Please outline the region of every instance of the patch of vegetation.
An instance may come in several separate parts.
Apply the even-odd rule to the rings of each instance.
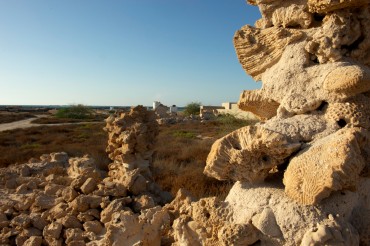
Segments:
[[[41,145],[37,143],[28,143],[26,144],[25,144],[21,146],[20,145],[20,149],[37,149],[41,147]]]
[[[180,130],[179,131],[175,131],[173,134],[173,136],[183,138],[187,138],[191,139],[196,137],[197,135],[196,133],[188,131]]]
[[[220,129],[224,134],[228,133],[245,126],[249,125],[253,125],[258,122],[256,120],[248,119],[243,119],[237,118],[233,115],[229,114],[222,114],[217,116],[216,121],[220,123]]]
[[[58,118],[80,119],[93,119],[94,117],[94,111],[90,108],[86,106],[81,104],[76,104],[78,105],[71,105],[70,107],[64,108],[58,110],[55,116]]]
[[[1,112],[0,115],[0,124],[7,123],[9,123],[26,119],[35,117],[36,116],[30,113],[23,113],[5,112]]]
[[[184,112],[183,110],[184,115],[188,116],[193,115],[199,115],[200,113],[200,109],[201,103],[199,102],[190,102],[192,103],[188,103],[185,107]]]
[[[54,152],[65,152],[70,156],[82,156],[86,154],[90,155],[95,159],[97,164],[102,168],[106,168],[107,164],[110,162],[105,151],[108,138],[107,133],[103,131],[104,123],[96,123],[92,124],[87,124],[90,126],[72,125],[50,126],[41,126],[23,129],[17,129],[8,131],[0,132],[0,167],[4,167],[14,163],[25,163],[31,158],[37,158],[43,154]]]

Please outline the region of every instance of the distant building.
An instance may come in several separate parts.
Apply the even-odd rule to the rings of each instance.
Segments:
[[[153,104],[153,110],[155,110],[160,104],[161,106],[161,102],[157,101],[154,101]]]
[[[226,102],[222,103],[222,106],[201,106],[200,109],[200,116],[207,119],[211,119],[211,118],[221,114],[229,114],[233,115],[238,118],[249,119],[257,119],[257,118],[253,113],[241,110],[238,106],[236,102]]]
[[[172,113],[176,114],[178,111],[178,109],[176,105],[172,105],[171,107],[170,105],[170,113]]]

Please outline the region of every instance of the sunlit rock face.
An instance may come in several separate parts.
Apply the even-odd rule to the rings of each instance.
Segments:
[[[249,0],[249,4],[258,5],[263,18],[256,22],[255,27],[246,25],[235,33],[234,44],[237,56],[246,73],[262,83],[262,89],[242,92],[239,103],[241,109],[252,112],[262,120],[256,125],[239,129],[215,142],[209,155],[204,173],[217,179],[238,181],[226,200],[233,209],[234,219],[240,223],[252,223],[260,232],[260,242],[265,245],[319,245],[324,244],[369,245],[370,221],[361,218],[360,213],[369,215],[369,207],[366,203],[369,195],[368,185],[370,178],[370,105],[370,0],[346,0],[336,1],[306,0],[289,1]],[[332,207],[340,207],[342,203],[348,204],[335,212]],[[295,212],[302,215],[295,221]]]

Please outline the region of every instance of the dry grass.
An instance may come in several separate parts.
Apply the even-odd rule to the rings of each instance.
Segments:
[[[54,116],[39,118],[32,121],[32,123],[39,124],[54,124],[69,123],[88,122],[102,122],[109,116],[105,115],[96,115],[96,117],[91,119],[82,119],[64,118],[58,118]]]
[[[85,154],[89,154],[97,160],[103,168],[105,166],[109,163],[109,161],[105,153],[105,149],[107,141],[107,135],[102,129],[105,123],[93,124],[86,123],[81,125],[51,126],[31,127],[33,128],[10,130],[11,131],[0,132],[0,167],[5,167],[13,163],[22,163],[26,162],[32,157],[37,158],[42,154],[54,152],[59,152],[63,151],[67,153],[71,156],[81,156]]]
[[[250,124],[252,122],[238,121],[230,121],[230,119],[221,118],[220,120],[203,123],[198,122],[179,124],[167,126],[160,126],[160,130],[153,158],[152,170],[155,181],[165,190],[170,191],[174,196],[179,188],[185,188],[191,192],[195,197],[217,196],[224,199],[231,187],[231,183],[218,181],[214,179],[206,177],[203,173],[207,156],[214,141],[218,138],[244,125]],[[88,123],[80,125],[44,126],[0,132],[0,167],[5,167],[13,163],[25,163],[32,157],[39,157],[41,154],[62,151],[66,152],[71,156],[81,156],[85,154],[90,154],[100,165],[100,167],[105,167],[110,162],[105,152],[105,148],[107,143],[107,133],[102,130],[104,123]]]
[[[0,112],[0,124],[13,122],[21,120],[35,117],[36,116],[30,113],[24,113],[6,112]]]
[[[161,126],[153,160],[153,175],[156,182],[165,190],[170,191],[174,196],[180,188],[185,188],[191,192],[196,198],[211,196],[217,196],[222,199],[226,197],[232,185],[230,182],[219,181],[205,176],[203,172],[208,154],[213,143],[216,139],[242,126],[252,123],[253,122],[239,121],[229,124],[225,124],[224,120],[220,120],[215,122],[178,124],[169,126]]]

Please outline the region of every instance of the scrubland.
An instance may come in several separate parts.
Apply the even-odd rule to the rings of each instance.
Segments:
[[[152,170],[154,180],[164,189],[175,195],[179,188],[186,188],[196,197],[214,196],[225,197],[231,187],[231,183],[218,181],[203,175],[203,171],[207,156],[214,141],[218,138],[242,126],[255,123],[238,119],[228,116],[223,116],[214,121],[201,122],[197,121],[160,126],[160,129],[153,157]],[[0,166],[4,167],[14,163],[25,163],[31,158],[36,158],[45,153],[65,151],[69,156],[81,156],[87,153],[94,158],[101,168],[106,168],[110,162],[105,151],[107,143],[107,134],[103,129],[105,122],[97,122],[74,125],[43,126],[0,132]],[[42,118],[44,123],[56,122],[61,123],[64,119]],[[64,122],[70,122],[67,118]]]
[[[21,120],[35,117],[35,115],[26,112],[24,113],[6,112],[0,112],[0,124],[7,123],[8,123]]]

